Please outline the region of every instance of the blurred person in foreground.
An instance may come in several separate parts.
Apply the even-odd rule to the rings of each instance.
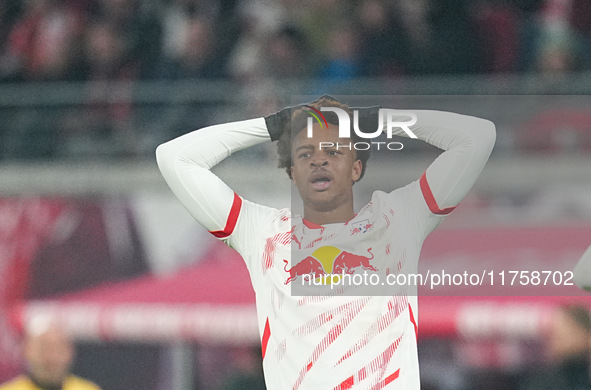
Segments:
[[[70,369],[75,353],[73,344],[66,334],[55,325],[51,325],[36,327],[28,330],[24,340],[23,353],[26,363],[27,372],[7,383],[0,385],[0,390],[101,390],[98,386],[91,382],[71,374]]]
[[[495,128],[492,122],[474,117],[439,111],[412,110],[416,120],[407,129],[393,128],[394,135],[414,136],[444,150],[419,179],[390,193],[375,191],[370,202],[358,212],[354,210],[353,185],[363,177],[370,151],[344,147],[363,140],[356,132],[350,137],[341,136],[339,125],[357,117],[364,133],[386,128],[393,118],[408,117],[408,111],[373,108],[351,108],[328,95],[308,104],[290,107],[266,117],[216,125],[189,133],[159,146],[156,153],[160,170],[170,187],[191,214],[214,235],[238,251],[245,260],[255,292],[265,378],[267,389],[419,389],[417,307],[416,286],[393,286],[374,294],[356,286],[341,286],[329,292],[324,284],[303,297],[291,288],[302,288],[304,281],[324,275],[338,278],[366,272],[384,280],[391,274],[417,273],[418,259],[423,240],[454,208],[469,191],[487,161],[495,141]],[[273,209],[242,199],[209,170],[232,153],[258,144],[278,140],[279,167],[284,169],[297,188],[304,206],[303,216],[293,215],[289,209]],[[320,114],[324,121],[312,122],[312,115]]]
[[[579,305],[566,305],[558,308],[550,326],[547,342],[547,348],[550,360],[550,364],[526,379],[521,389],[526,390],[591,390],[591,317],[587,308]]]

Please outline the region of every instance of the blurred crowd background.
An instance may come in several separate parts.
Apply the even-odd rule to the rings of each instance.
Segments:
[[[552,77],[591,70],[591,4],[585,0],[360,0],[348,1],[326,0],[244,0],[5,0],[0,3],[0,112],[3,118],[0,128],[0,159],[86,157],[90,155],[131,157],[149,155],[160,141],[214,121],[224,106],[240,104],[246,110],[236,116],[262,115],[281,107],[292,93],[321,93],[337,86],[346,94],[360,93],[346,86],[366,80],[404,80],[435,77],[422,93],[434,92],[441,81],[436,77],[536,75]],[[390,88],[379,93],[403,93],[409,90]],[[446,91],[453,94],[466,90],[466,82],[461,89]],[[485,87],[476,92],[489,93]]]
[[[397,0],[357,0],[353,1],[321,0],[244,1],[228,0],[46,0],[28,1],[6,0],[0,7],[0,77],[3,82],[11,82],[181,79],[186,78],[219,78],[245,82],[258,78],[315,78],[342,80],[358,77],[395,77],[404,75],[535,72],[564,72],[591,69],[591,56],[588,49],[591,38],[591,5],[585,0]]]
[[[155,165],[154,150],[159,143],[206,125],[267,115],[306,95],[388,95],[393,107],[440,109],[486,117],[497,124],[497,142],[488,165],[468,197],[427,240],[421,259],[422,267],[486,267],[493,263],[507,270],[529,267],[568,271],[591,241],[591,0],[0,0],[0,383],[25,369],[19,347],[22,323],[36,315],[55,316],[74,337],[78,351],[72,370],[107,389],[198,390],[262,390],[261,351],[254,316],[252,290],[239,257],[196,225],[165,185]],[[544,289],[524,296],[420,297],[419,351],[424,389],[446,390],[483,389],[491,390],[590,389],[567,379],[584,380],[589,367],[591,322],[585,314],[591,307],[590,296],[574,288],[566,298]],[[290,207],[289,181],[276,167],[274,144],[249,150],[217,171],[244,198],[275,207]],[[418,178],[438,152],[422,143],[404,139],[404,153],[374,155],[362,186],[355,186],[360,202],[385,183],[396,188]]]

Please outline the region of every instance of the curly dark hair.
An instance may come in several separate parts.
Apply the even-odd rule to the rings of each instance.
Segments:
[[[284,168],[290,179],[292,178],[290,169],[293,165],[292,152],[291,148],[293,139],[303,130],[307,127],[307,118],[311,116],[307,110],[303,107],[296,107],[292,113],[291,122],[283,131],[281,137],[277,140],[278,168]],[[307,105],[319,110],[322,107],[336,107],[344,110],[352,117],[352,113],[349,106],[327,97],[323,97]],[[366,150],[355,150],[356,155],[356,159],[362,163],[362,168],[359,180],[363,177],[370,154],[370,149]],[[325,112],[324,115],[328,123],[338,125],[338,118],[335,112]],[[363,139],[353,132],[352,136],[352,142],[362,141]]]

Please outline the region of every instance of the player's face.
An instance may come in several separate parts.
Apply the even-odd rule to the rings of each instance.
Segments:
[[[359,180],[362,166],[361,161],[356,159],[356,151],[341,147],[351,143],[351,139],[339,139],[338,134],[338,127],[330,124],[328,128],[322,128],[316,123],[313,127],[313,136],[308,138],[306,129],[299,132],[292,143],[292,158],[293,164],[291,168],[292,178],[302,198],[305,207],[312,207],[316,212],[332,211],[349,204],[352,210],[352,187],[354,182]],[[342,146],[338,148],[329,144],[338,145]]]

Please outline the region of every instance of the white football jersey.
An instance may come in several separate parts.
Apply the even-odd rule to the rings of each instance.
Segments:
[[[291,214],[287,209],[277,210],[244,200],[209,170],[233,152],[270,140],[263,118],[216,125],[189,133],[159,146],[157,150],[158,165],[169,186],[191,214],[215,236],[226,241],[241,254],[246,263],[255,292],[266,383],[269,390],[302,389],[397,389],[414,390],[420,388],[417,352],[417,302],[415,286],[388,286],[388,276],[404,273],[416,273],[420,250],[424,239],[467,193],[482,170],[494,145],[495,135],[494,125],[487,120],[445,112],[415,110],[419,121],[410,128],[421,140],[444,150],[417,181],[387,194],[376,190],[371,200],[350,222],[323,226],[315,225]],[[327,286],[304,286],[319,280],[332,281],[340,277],[359,277],[363,274],[377,277],[382,284],[371,290],[350,286],[341,286],[332,290]]]
[[[347,224],[315,225],[298,216],[291,217],[289,210],[277,210],[242,201],[234,230],[227,242],[238,251],[246,261],[256,295],[257,311],[262,340],[264,371],[268,389],[419,389],[419,375],[417,349],[417,303],[415,286],[388,285],[387,274],[416,273],[420,250],[424,239],[443,218],[430,212],[418,181],[388,194],[376,190],[370,202]],[[313,277],[317,283],[331,282],[332,275],[376,274],[379,284],[372,295],[357,296],[354,282],[347,284],[343,281],[333,289],[325,285],[322,291],[335,294],[302,296]]]

